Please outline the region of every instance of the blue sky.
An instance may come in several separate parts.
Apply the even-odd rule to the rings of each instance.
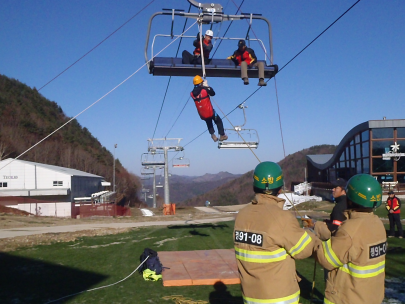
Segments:
[[[403,118],[405,70],[404,50],[405,2],[398,0],[384,1],[362,0],[347,14],[276,76],[286,155],[319,144],[337,144],[351,128],[367,120]],[[93,0],[27,1],[3,0],[0,15],[2,26],[0,33],[0,73],[38,89],[95,46],[151,1],[115,1]],[[40,91],[43,96],[58,103],[69,117],[74,116],[115,87],[145,63],[144,52],[147,26],[150,16],[164,8],[176,8],[188,10],[189,4],[186,0],[161,1],[155,0],[150,6],[73,67]],[[147,151],[147,140],[153,133],[169,77],[153,76],[144,68],[129,80],[78,118],[79,123],[88,129],[110,152],[117,143],[116,155],[125,167],[135,174],[139,174],[141,154]],[[297,0],[285,1],[245,0],[241,8],[242,12],[261,13],[272,23],[274,61],[280,68],[356,1]],[[189,169],[170,169],[173,174],[197,175],[227,171],[233,173],[244,173],[254,168],[258,162],[250,150],[218,150],[207,132],[186,147],[185,154],[192,164]],[[260,146],[255,152],[260,160],[281,161],[283,154],[275,92],[274,80],[270,80],[267,87],[263,88],[247,101],[247,127],[257,129],[260,137]],[[165,137],[192,90],[192,77],[173,77],[169,89],[155,137]],[[251,79],[249,86],[244,86],[239,78],[209,78],[208,82],[216,92],[215,100],[226,114],[257,89],[257,79]],[[167,137],[180,137],[184,146],[206,129],[205,123],[199,119],[194,104],[190,102]],[[155,18],[151,34],[170,34],[171,17]],[[248,28],[245,20],[233,23],[226,37],[244,37]],[[215,58],[226,58],[236,49],[235,42],[223,42],[216,54]],[[261,22],[253,22],[253,31],[268,45],[267,27]],[[234,14],[241,0],[220,0],[227,14]],[[233,124],[241,124],[243,119],[242,111],[236,110],[228,117]],[[176,42],[160,55],[172,58],[178,49]],[[162,38],[155,44],[155,51],[162,49],[171,40]],[[175,33],[180,33],[184,24],[183,17],[175,20]],[[192,40],[183,40],[180,50],[193,50]],[[260,59],[264,56],[258,45],[251,43]],[[220,37],[228,26],[227,22],[221,26]],[[188,34],[195,35],[198,29],[195,25]],[[231,127],[225,118],[225,128]],[[219,26],[213,28],[216,35]]]

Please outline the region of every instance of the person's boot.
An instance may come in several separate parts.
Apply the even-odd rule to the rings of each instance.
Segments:
[[[244,85],[249,85],[249,81],[247,77],[243,78]]]
[[[211,138],[212,138],[214,142],[217,142],[218,140],[217,136],[213,133],[212,135],[211,133]]]
[[[222,141],[229,139],[228,138],[228,137],[225,133],[224,135],[220,135],[220,136],[219,140]]]
[[[265,79],[261,78],[259,80],[258,86],[267,86],[267,83],[263,80]]]

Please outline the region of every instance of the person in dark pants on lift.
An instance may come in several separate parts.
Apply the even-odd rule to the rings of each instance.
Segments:
[[[220,141],[227,140],[228,136],[225,134],[222,120],[217,114],[213,108],[210,100],[210,96],[214,96],[215,94],[214,90],[208,86],[207,80],[203,81],[202,77],[198,75],[193,78],[194,89],[190,94],[194,101],[200,118],[206,122],[208,130],[214,142],[218,141],[213,125],[213,120],[217,126],[220,137],[219,139]]]
[[[399,238],[403,238],[403,232],[400,215],[401,201],[395,195],[393,191],[391,191],[387,193],[389,196],[386,203],[386,209],[389,211],[388,216],[390,225],[390,229],[388,237],[391,238],[395,236],[395,224],[398,230],[398,236]]]

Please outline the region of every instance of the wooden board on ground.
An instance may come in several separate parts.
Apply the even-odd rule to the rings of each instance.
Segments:
[[[216,249],[212,250],[178,251],[166,251],[158,252],[159,258],[164,267],[163,274],[163,286],[178,286],[201,285],[213,285],[219,281],[225,284],[239,284],[240,282],[235,255],[234,249]]]

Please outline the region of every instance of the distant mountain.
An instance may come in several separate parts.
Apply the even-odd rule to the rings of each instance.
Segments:
[[[170,202],[177,203],[205,193],[210,191],[224,184],[241,176],[240,174],[232,174],[228,172],[220,172],[216,174],[206,174],[202,176],[184,176],[174,175],[170,176],[169,180],[170,188]],[[152,189],[152,179],[148,179],[150,180],[144,181],[144,186],[147,188]],[[164,197],[164,188],[158,188],[157,192],[159,196]],[[156,180],[157,184],[164,184],[164,178],[159,176]],[[153,192],[151,189],[149,193]]]
[[[180,205],[195,206],[200,206],[204,205],[206,201],[210,201],[213,206],[223,205],[246,204],[254,197],[253,186],[253,170],[252,170],[235,179],[231,180],[212,190],[181,202]],[[331,145],[318,145],[297,152],[288,156],[279,162],[279,164],[283,170],[286,189],[290,189],[291,181],[304,182],[304,169],[306,166],[306,155],[317,154],[333,154],[337,146]]]
[[[0,74],[0,160],[8,158],[15,158],[41,140],[46,136],[71,119],[65,115],[62,109],[58,104],[43,97],[35,88],[31,88],[15,79],[11,79]],[[88,129],[80,125],[77,120],[73,120],[59,131],[21,157],[21,159],[25,160],[75,169],[102,176],[108,181],[112,181],[113,155],[92,135]],[[122,204],[129,200],[132,204],[140,203],[136,195],[140,185],[138,177],[128,172],[122,165],[119,160],[116,160],[116,182],[117,198]]]

